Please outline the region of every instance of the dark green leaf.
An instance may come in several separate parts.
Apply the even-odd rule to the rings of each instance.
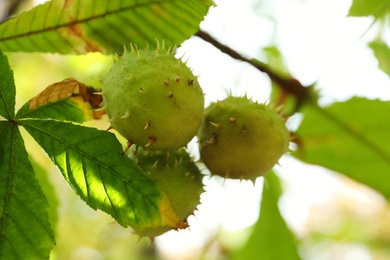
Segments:
[[[297,247],[292,234],[280,213],[278,207],[278,201],[281,191],[280,183],[276,175],[271,172],[266,175],[264,185],[259,218],[247,243],[239,250],[233,254],[233,259],[242,259],[289,260],[301,259],[297,251]]]
[[[209,0],[144,0],[140,1],[132,0],[125,1],[115,0],[106,1],[100,0],[51,0],[0,25],[0,48],[4,51],[47,52],[56,52],[65,54],[74,53],[100,52],[105,53],[122,53],[124,44],[134,43],[142,48],[147,42],[152,46],[156,47],[156,39],[164,40],[168,46],[178,45],[195,33],[199,28],[199,24],[203,19],[213,2]]]
[[[371,100],[355,97],[345,102],[339,102],[325,108],[318,108],[308,107],[304,112],[304,118],[297,132],[298,140],[298,150],[293,154],[298,158],[308,163],[316,164],[342,173],[351,178],[367,185],[377,190],[390,199],[390,186],[386,180],[390,177],[390,102],[385,102],[378,100]]]
[[[12,122],[0,121],[0,218],[0,259],[48,259],[50,252],[54,245],[54,237],[50,225],[46,210],[48,206],[47,201],[34,175],[33,169],[28,159],[23,140],[16,125]]]
[[[390,49],[388,45],[381,41],[374,41],[369,44],[369,46],[374,52],[375,56],[377,59],[379,63],[379,68],[383,71],[389,76],[390,76]]]
[[[15,98],[16,92],[14,83],[13,74],[10,68],[7,58],[4,54],[0,52],[0,116],[1,116],[7,119],[12,119],[15,115]]]
[[[390,0],[353,0],[353,2],[348,15],[351,16],[371,16],[371,15],[377,18],[380,18],[384,16],[389,13],[390,13]]]
[[[44,149],[61,171],[64,177],[70,184],[79,196],[93,209],[99,209],[111,215],[122,225],[135,227],[139,230],[148,227],[163,225],[177,225],[180,220],[172,211],[164,196],[158,189],[155,183],[145,174],[139,168],[131,159],[122,154],[122,147],[113,134],[109,132],[52,120],[20,120],[20,123]]]
[[[31,163],[40,186],[42,189],[47,199],[49,206],[48,210],[47,210],[49,217],[50,222],[52,227],[56,227],[57,222],[58,218],[58,211],[59,201],[55,188],[50,181],[50,177],[51,171],[49,171],[36,162],[33,158],[29,157],[29,159]]]

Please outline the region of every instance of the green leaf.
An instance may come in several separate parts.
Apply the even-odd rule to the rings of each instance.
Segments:
[[[8,62],[7,58],[4,54],[0,52],[0,116],[1,116],[7,119],[12,119],[15,115],[15,101],[16,91],[14,83],[13,74]]]
[[[389,177],[390,169],[390,102],[385,102],[378,100],[369,100],[364,98],[354,97],[347,101],[335,103],[330,106],[325,108],[309,107],[304,111],[304,118],[296,133],[298,140],[298,150],[293,154],[298,158],[308,163],[319,165],[341,173],[353,179],[369,186],[380,192],[388,198],[390,198],[390,186],[387,181]]]
[[[377,18],[379,18],[383,17],[387,14],[390,13],[390,0],[353,0],[352,6],[350,8],[348,16],[359,16],[357,17],[366,16],[371,16],[371,15]]]
[[[122,147],[113,134],[109,132],[52,120],[20,120],[20,123],[44,149],[63,174],[64,178],[68,181],[78,195],[93,209],[99,209],[109,214],[123,226],[130,226],[135,227],[139,230],[150,227],[156,227],[162,225],[167,225],[178,228],[182,223],[177,215],[173,212],[165,195],[159,191],[155,183],[129,158],[122,154]]]
[[[132,0],[125,1],[115,0],[106,1],[98,0],[76,0],[72,1],[64,0],[52,0],[36,7],[29,11],[9,20],[0,26],[0,48],[4,51],[45,52],[56,52],[64,54],[75,53],[81,54],[89,52],[115,53],[122,53],[124,44],[134,43],[142,48],[148,42],[150,46],[156,47],[156,39],[163,40],[169,46],[178,45],[195,33],[209,8],[213,4],[211,0],[144,0],[140,1]]]
[[[266,63],[271,67],[278,73],[282,76],[287,77],[291,77],[291,73],[289,72],[287,67],[283,58],[283,56],[278,47],[274,45],[269,45],[271,46],[264,47],[263,50],[264,54],[266,58]]]
[[[278,207],[278,200],[281,193],[281,189],[279,181],[276,175],[271,172],[266,175],[264,184],[259,218],[247,243],[240,249],[232,255],[234,259],[263,259],[290,260],[301,259],[298,253],[296,244],[292,234],[280,213]]]
[[[370,43],[369,42],[369,46],[374,52],[374,54],[377,59],[379,63],[379,68],[383,71],[389,76],[390,76],[390,49],[388,45],[381,41],[374,41]]]
[[[41,188],[47,199],[49,207],[47,210],[50,223],[52,227],[57,227],[59,201],[55,188],[50,181],[50,177],[48,176],[52,173],[46,169],[41,165],[36,162],[33,158],[29,157],[29,160],[31,163],[37,179]]]
[[[272,90],[269,103],[276,107],[280,108],[280,112],[284,115],[288,115],[293,114],[296,104],[296,98],[288,93],[276,83],[272,81]],[[272,45],[264,48],[263,47],[263,51],[266,57],[265,61],[268,65],[272,67],[275,72],[282,76],[286,78],[291,78],[291,75],[288,70],[283,59],[282,54],[276,45]]]
[[[32,119],[34,118],[39,119],[37,118],[44,119],[52,119],[68,121],[76,122],[80,123],[85,122],[88,118],[84,112],[84,111],[79,108],[79,103],[68,99],[64,99],[66,100],[62,100],[55,102],[46,104],[35,109],[29,109],[29,103],[27,103],[21,107],[17,113],[16,118],[19,119],[24,119],[28,118]]]
[[[33,169],[28,159],[23,140],[17,127],[13,122],[0,121],[0,204],[0,259],[48,259],[50,252],[54,245],[54,238],[46,211],[48,203],[34,175]]]

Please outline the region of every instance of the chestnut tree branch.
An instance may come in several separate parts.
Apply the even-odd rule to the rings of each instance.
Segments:
[[[283,77],[276,72],[270,67],[266,64],[258,60],[254,59],[248,59],[229,47],[221,43],[205,32],[200,30],[195,35],[207,42],[211,44],[219,50],[235,59],[240,60],[246,62],[250,64],[262,72],[266,73],[272,81],[278,85],[281,89],[289,94],[293,95],[297,99],[296,109],[300,109],[298,108],[305,103],[308,103],[311,99],[311,88],[304,86],[296,79],[291,77],[289,78]]]

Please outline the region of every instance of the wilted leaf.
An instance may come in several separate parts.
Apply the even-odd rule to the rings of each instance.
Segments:
[[[10,68],[7,58],[4,54],[0,52],[0,116],[1,116],[7,119],[12,119],[15,115],[15,98],[16,92],[14,83],[13,74]]]
[[[145,227],[156,227],[162,225],[166,225],[181,229],[185,225],[173,211],[165,194],[160,191],[155,184],[130,158],[122,155],[122,147],[114,135],[108,132],[63,122],[48,120],[20,120],[20,124],[24,127],[43,148],[60,170],[65,178],[81,198],[93,209],[99,209],[111,215],[123,226],[132,226],[142,231]]]
[[[164,40],[168,46],[178,45],[195,33],[199,28],[200,23],[213,3],[209,0],[145,0],[141,1],[129,0],[125,1],[115,0],[106,1],[100,0],[51,0],[7,21],[0,26],[0,48],[4,51],[47,52],[56,52],[64,54],[75,53],[81,54],[89,52],[118,53],[123,52],[123,45],[131,42],[142,47],[147,43],[151,46],[156,46],[156,39]]]
[[[60,82],[52,84],[22,107],[17,114],[17,118],[35,118],[50,119],[65,120],[77,122],[83,122],[93,117],[96,119],[100,118],[104,111],[95,111],[99,106],[102,101],[102,96],[94,94],[100,90],[88,87],[82,83],[72,78],[68,78]]]
[[[281,191],[280,183],[277,177],[274,173],[268,173],[265,178],[260,209],[260,216],[248,241],[243,247],[232,255],[234,259],[267,259],[271,260],[275,259],[280,260],[290,260],[301,259],[298,254],[297,247],[292,234],[280,213],[278,207],[278,201]]]
[[[12,122],[0,121],[0,228],[0,259],[48,259],[50,252],[54,245],[54,236],[51,228],[46,210],[48,206],[47,201],[34,175],[33,169],[28,159],[23,140],[16,125]]]
[[[390,177],[390,102],[385,102],[378,100],[371,100],[355,97],[345,102],[339,102],[325,108],[317,108],[309,107],[304,111],[304,117],[302,122],[296,133],[298,138],[298,150],[293,154],[298,158],[308,163],[319,165],[341,173],[353,179],[369,186],[384,194],[388,198],[390,198],[390,186],[386,180]]]

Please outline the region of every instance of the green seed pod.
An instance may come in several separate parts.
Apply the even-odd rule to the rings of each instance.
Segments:
[[[274,166],[282,155],[287,151],[290,138],[289,133],[282,118],[274,111],[263,104],[256,103],[244,97],[234,97],[230,96],[224,100],[213,103],[206,109],[204,118],[198,134],[201,159],[213,174],[228,178],[237,179],[248,179],[254,181],[257,177],[265,174]]]
[[[164,51],[164,48],[153,51],[149,50],[136,50],[132,48],[131,52],[125,52],[114,64],[104,77],[102,83],[102,87],[104,106],[112,127],[128,140],[130,144],[135,144],[155,150],[174,149],[185,146],[196,134],[201,123],[204,109],[204,95],[196,77],[183,61],[175,59],[173,51]]]
[[[200,203],[200,195],[204,190],[202,180],[203,176],[194,162],[184,148],[170,151],[145,151],[141,149],[133,156],[142,170],[148,174],[156,183],[159,188],[166,194],[170,201],[170,204],[173,210],[185,224],[187,219],[194,211]],[[134,230],[136,234],[141,236],[156,237],[170,230],[172,228],[168,226],[162,226],[158,227],[153,227],[140,231]]]

